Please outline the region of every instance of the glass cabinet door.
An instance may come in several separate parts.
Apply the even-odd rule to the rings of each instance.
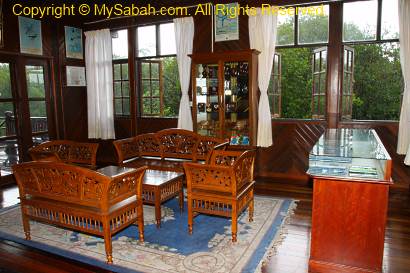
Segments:
[[[224,108],[225,112],[224,127],[224,133],[223,137],[235,142],[235,140],[238,144],[249,145],[249,94],[248,87],[249,81],[248,72],[249,66],[247,62],[226,62],[224,65],[224,88],[223,92],[224,98]]]
[[[196,113],[197,117],[197,131],[200,135],[218,137],[220,136],[220,126],[219,105],[220,105],[218,93],[218,64],[199,64],[196,69],[197,73],[196,78],[196,104],[197,109]]]

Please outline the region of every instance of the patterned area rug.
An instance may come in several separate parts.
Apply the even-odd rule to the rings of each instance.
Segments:
[[[177,200],[171,200],[162,205],[162,219],[161,228],[157,229],[154,223],[154,207],[144,206],[145,230],[145,243],[139,243],[137,226],[131,226],[116,235],[113,239],[113,253],[114,265],[105,265],[104,239],[36,222],[31,222],[31,241],[25,241],[21,220],[20,205],[0,211],[0,237],[80,261],[102,267],[117,272],[210,272],[214,273],[231,272],[259,272],[262,262],[272,251],[279,240],[285,220],[289,217],[296,205],[294,200],[255,196],[254,222],[249,223],[247,211],[240,216],[238,223],[238,242],[231,243],[231,223],[229,219],[215,216],[199,215],[194,218],[194,224],[193,235],[189,235],[187,229],[187,222],[186,203],[184,212],[180,214]]]

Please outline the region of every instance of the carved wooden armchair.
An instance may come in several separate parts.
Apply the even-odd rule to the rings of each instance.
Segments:
[[[230,151],[214,150],[206,164],[190,163],[184,163],[184,166],[187,182],[188,216],[188,225],[189,233],[192,234],[193,228],[193,218],[194,214],[201,213],[228,217],[232,217],[232,241],[236,243],[237,237],[237,219],[242,211],[249,207],[249,221],[253,221],[254,199],[254,179],[253,175],[255,156],[255,151]]]

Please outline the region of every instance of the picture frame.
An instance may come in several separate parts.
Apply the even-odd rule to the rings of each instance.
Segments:
[[[19,26],[20,48],[20,52],[30,54],[41,55],[43,54],[42,41],[41,21],[33,19],[27,17],[19,16],[18,19]]]
[[[223,4],[218,5],[224,5],[223,9],[226,11],[221,13],[220,9],[215,7],[214,14],[214,28],[215,42],[227,41],[234,40],[239,40],[239,19],[238,15],[231,19],[227,11],[231,8],[239,7],[236,1],[235,3]]]
[[[85,67],[73,66],[66,66],[66,86],[78,87],[82,87],[86,86],[86,80]]]
[[[82,29],[74,27],[69,26],[65,26],[64,28],[65,34],[65,40],[66,58],[79,59],[83,60],[84,56],[83,49]]]

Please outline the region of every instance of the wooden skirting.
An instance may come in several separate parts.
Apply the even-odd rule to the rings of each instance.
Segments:
[[[341,265],[340,264],[328,263],[317,261],[310,259],[309,262],[309,273],[379,273],[382,271],[377,271],[360,268],[356,267]]]

